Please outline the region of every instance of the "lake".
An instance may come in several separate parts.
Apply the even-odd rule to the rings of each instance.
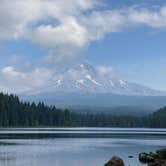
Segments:
[[[166,129],[152,129],[130,128],[132,129],[124,128],[32,128],[16,128],[12,129],[0,129],[0,166],[67,166],[103,166],[113,155],[117,155],[121,157],[125,162],[126,166],[141,166],[138,160],[138,154],[143,151],[148,152],[154,151],[160,148],[166,147]],[[128,158],[131,154],[133,158]]]

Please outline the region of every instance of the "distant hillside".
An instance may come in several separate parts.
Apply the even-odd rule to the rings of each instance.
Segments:
[[[82,113],[90,113],[97,114],[102,113],[106,114],[119,115],[127,115],[140,116],[144,116],[150,114],[156,110],[148,107],[142,106],[143,107],[139,106],[122,106],[108,107],[104,106],[106,107],[98,106],[68,106],[69,110],[79,113],[79,112]]]
[[[102,94],[98,94],[86,93],[82,94],[78,93],[44,93],[42,94],[33,95],[29,95],[19,96],[24,100],[33,101],[37,102],[42,101],[49,105],[56,105],[57,107],[64,108],[69,108],[80,111],[87,110],[89,110],[93,112],[107,112],[112,113],[112,110],[114,113],[117,108],[118,111],[122,110],[121,112],[127,109],[131,113],[135,112],[140,113],[146,114],[154,111],[166,105],[166,97],[164,96],[134,96],[118,95],[108,94],[110,93]]]

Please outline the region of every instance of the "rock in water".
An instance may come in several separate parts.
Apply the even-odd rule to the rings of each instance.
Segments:
[[[161,150],[157,150],[156,153],[141,153],[139,154],[139,158],[140,162],[147,164],[149,166],[166,166],[166,149],[159,149]]]
[[[124,163],[122,159],[116,156],[112,157],[112,158],[109,162],[108,160],[108,164],[107,162],[104,166],[125,166]]]
[[[155,162],[154,161],[154,157],[152,155],[145,153],[140,153],[139,156],[139,161],[143,163]]]
[[[157,150],[156,152],[159,158],[161,159],[165,159],[166,161],[166,149],[159,149],[161,150]]]

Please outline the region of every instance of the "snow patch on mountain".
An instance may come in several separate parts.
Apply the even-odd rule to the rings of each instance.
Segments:
[[[97,80],[92,79],[91,75],[86,75],[85,78],[89,80],[93,83],[99,86],[103,86],[101,84],[96,81]]]
[[[70,93],[99,93],[109,93],[121,95],[130,95],[149,96],[158,96],[165,95],[166,93],[160,91],[154,90],[145,86],[134,83],[131,83],[127,81],[120,79],[113,78],[110,74],[102,74],[99,70],[95,68],[91,65],[87,63],[83,63],[70,68],[62,74],[60,73],[55,75],[55,78],[51,78],[54,80],[52,85],[44,90],[40,89],[40,93],[47,92],[47,93],[51,92]]]

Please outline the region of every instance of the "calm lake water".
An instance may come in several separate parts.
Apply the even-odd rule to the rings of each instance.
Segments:
[[[138,160],[138,153],[143,151],[148,152],[154,151],[160,148],[166,147],[166,129],[139,129],[131,128],[133,129],[117,128],[50,128],[30,129],[0,129],[0,166],[79,166],[103,166],[113,155],[117,155],[123,158],[125,162],[126,166],[141,166]],[[135,157],[131,159],[127,157],[131,155]]]

